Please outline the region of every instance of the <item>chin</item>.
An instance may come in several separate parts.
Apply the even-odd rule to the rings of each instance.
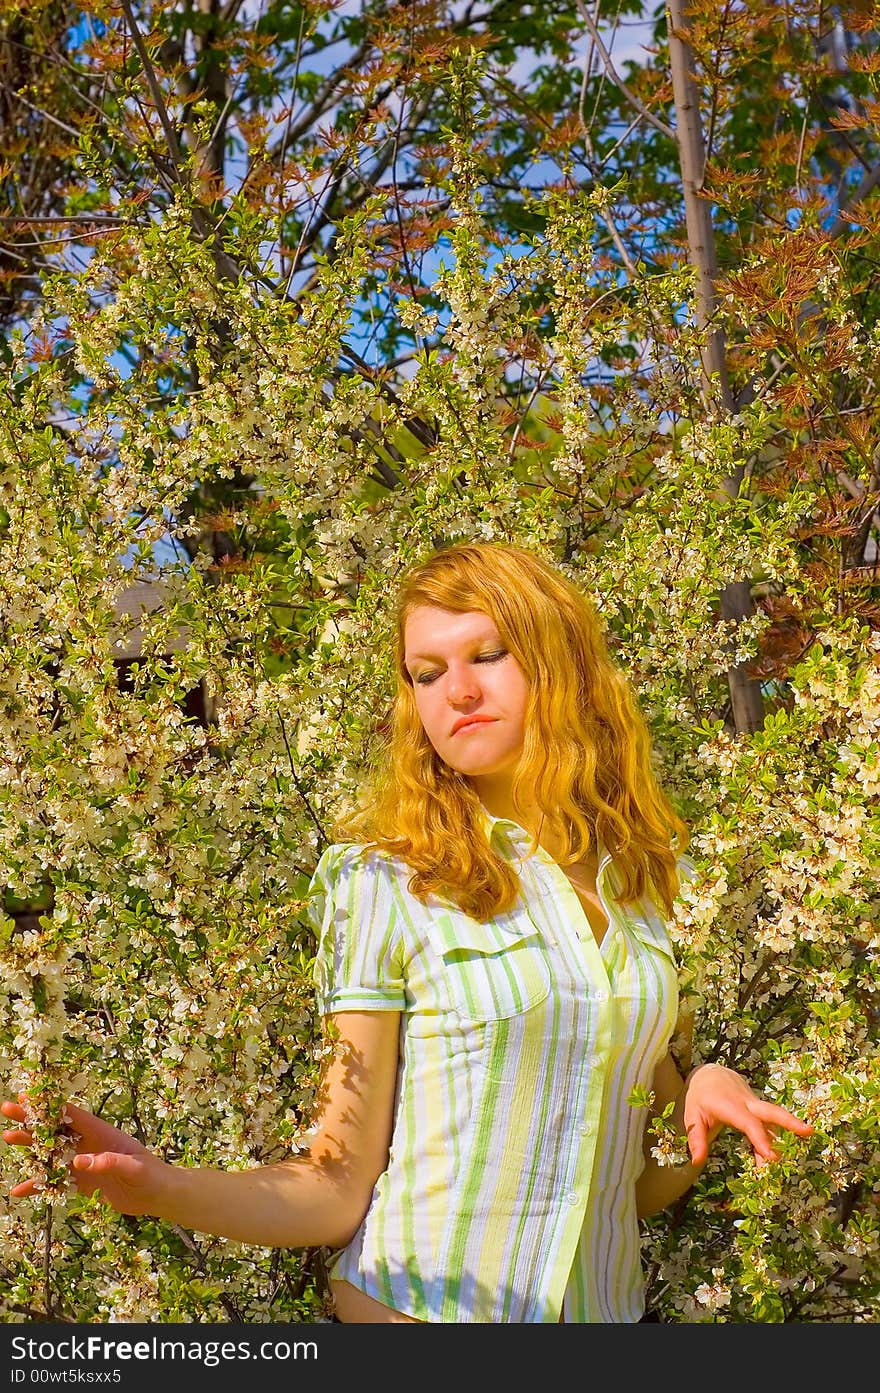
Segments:
[[[468,777],[491,776],[502,772],[510,766],[507,758],[494,759],[480,758],[475,754],[473,758],[468,760],[457,757],[454,761],[450,759],[444,759],[446,763],[457,772]]]

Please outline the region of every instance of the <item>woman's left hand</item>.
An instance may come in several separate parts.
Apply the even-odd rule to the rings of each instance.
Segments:
[[[812,1135],[813,1127],[783,1107],[767,1101],[754,1092],[742,1076],[735,1071],[724,1066],[710,1063],[698,1066],[687,1079],[684,1103],[684,1123],[691,1159],[695,1165],[701,1165],[706,1161],[711,1143],[724,1126],[732,1127],[744,1135],[751,1145],[757,1167],[779,1158],[773,1144],[776,1129],[783,1129],[804,1137]]]

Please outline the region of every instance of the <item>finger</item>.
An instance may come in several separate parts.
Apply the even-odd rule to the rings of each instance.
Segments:
[[[74,1156],[72,1163],[72,1168],[78,1171],[89,1171],[96,1168],[94,1163],[99,1159],[96,1155],[89,1153],[81,1153]]]
[[[28,1197],[40,1191],[36,1181],[31,1179],[20,1183],[10,1188],[8,1193],[13,1198]]]
[[[110,1124],[104,1122],[94,1114],[80,1107],[72,1102],[68,1101],[63,1105],[62,1112],[63,1116],[78,1130],[89,1124],[113,1130]]]
[[[0,1112],[11,1119],[18,1121],[24,1120],[25,1116],[25,1110],[20,1104],[9,1100],[4,1100],[0,1105]]]
[[[774,1148],[772,1135],[759,1123],[750,1119],[742,1124],[741,1130],[751,1145],[756,1159],[761,1157],[765,1161],[774,1161],[778,1159],[778,1153]]]
[[[96,1153],[102,1150],[110,1152],[118,1150],[120,1141],[127,1140],[126,1134],[94,1114],[69,1102],[64,1105],[62,1116],[65,1122],[91,1145]]]
[[[2,1132],[2,1137],[5,1142],[15,1145],[23,1145],[27,1146],[32,1144],[32,1135],[29,1131],[9,1129]]]
[[[8,1193],[10,1197],[19,1198],[31,1197],[39,1194],[43,1188],[42,1184],[33,1179],[29,1179],[9,1188]],[[87,1180],[81,1181],[78,1177],[74,1177],[78,1189],[87,1195],[91,1194],[96,1187]]]
[[[694,1120],[687,1125],[686,1131],[689,1151],[693,1165],[702,1165],[708,1158],[709,1141],[707,1128],[701,1120]]]
[[[806,1137],[812,1135],[814,1128],[811,1124],[799,1118],[784,1107],[762,1100],[758,1100],[750,1105],[753,1113],[763,1121]]]
[[[122,1153],[105,1151],[96,1153],[79,1153],[73,1157],[72,1168],[79,1173],[85,1173],[99,1185],[105,1177],[112,1176],[122,1179],[129,1177],[133,1161],[137,1165],[136,1159]]]

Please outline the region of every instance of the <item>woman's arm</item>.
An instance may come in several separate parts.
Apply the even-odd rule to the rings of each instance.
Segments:
[[[677,1134],[684,1135],[684,1104],[686,1085],[671,1056],[668,1052],[655,1069],[652,1085],[654,1100],[646,1121],[643,1142],[645,1161],[644,1168],[636,1183],[636,1201],[638,1218],[645,1218],[662,1211],[676,1200],[695,1183],[705,1163],[705,1156],[698,1165],[691,1160],[688,1164],[661,1166],[651,1154],[651,1149],[657,1142],[650,1130],[650,1122],[661,1114],[671,1101],[675,1104],[670,1120]]]
[[[779,1158],[773,1144],[773,1128],[781,1128],[805,1137],[812,1133],[813,1127],[782,1107],[768,1102],[755,1093],[740,1074],[719,1064],[703,1064],[692,1071],[686,1082],[681,1076],[671,1055],[667,1053],[655,1071],[653,1082],[654,1100],[651,1117],[657,1117],[670,1102],[674,1103],[670,1121],[677,1134],[686,1136],[691,1160],[681,1166],[660,1166],[650,1152],[654,1141],[647,1124],[644,1137],[645,1167],[636,1184],[637,1209],[640,1219],[659,1212],[680,1197],[697,1179],[707,1159],[712,1142],[724,1126],[732,1126],[748,1138],[758,1166]]]
[[[175,1166],[163,1161],[126,1134],[72,1104],[66,1110],[78,1149],[70,1171],[78,1189],[85,1194],[97,1193],[122,1214],[148,1214],[199,1231],[261,1246],[344,1246],[354,1235],[368,1207],[375,1183],[387,1164],[393,1121],[393,1107],[398,1061],[399,1012],[341,1012],[333,1017],[340,1038],[322,1081],[317,1131],[307,1152],[292,1159],[239,1172]],[[10,1144],[30,1145],[30,1133],[21,1129],[7,1129],[2,1136]],[[4,1102],[0,1110],[13,1121],[24,1122],[25,1110],[20,1103]],[[11,1196],[22,1197],[35,1193],[35,1182],[28,1179],[10,1189]]]

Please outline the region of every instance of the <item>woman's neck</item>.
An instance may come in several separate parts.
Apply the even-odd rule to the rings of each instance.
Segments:
[[[519,810],[514,806],[511,781],[473,779],[482,804],[494,818],[508,819],[517,823],[530,835],[537,835],[539,845],[557,862],[562,852],[560,844],[550,836],[543,813],[534,803]],[[594,847],[581,862],[589,868],[594,868],[597,861]]]
[[[515,808],[510,779],[494,778],[485,776],[472,780],[483,807],[495,818],[508,819],[517,823],[531,833],[541,820],[541,815],[537,807],[522,809]]]

